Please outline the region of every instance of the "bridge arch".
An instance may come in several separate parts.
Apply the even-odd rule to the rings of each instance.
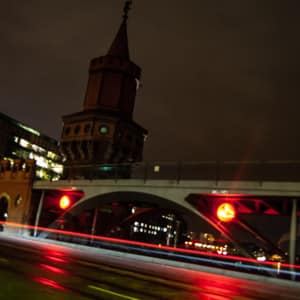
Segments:
[[[185,212],[188,210],[195,212],[191,206],[189,210],[186,206],[185,206],[163,197],[156,195],[148,193],[132,191],[117,191],[101,194],[100,193],[92,196],[85,197],[79,201],[67,212],[72,214],[77,212],[84,208],[93,208],[98,205],[108,203],[115,201],[124,202],[132,201],[134,203],[148,203],[163,208],[167,208],[171,207],[180,210],[181,212]]]
[[[201,233],[212,232],[216,235],[220,234],[208,221],[201,217],[197,210],[188,204],[182,205],[166,198],[151,194],[133,191],[117,191],[115,192],[105,193],[86,197],[80,200],[57,221],[57,228],[63,224],[63,228],[67,230],[98,235],[118,237],[148,242],[148,241],[171,246],[176,246],[183,243],[191,235],[195,238],[199,239]]]

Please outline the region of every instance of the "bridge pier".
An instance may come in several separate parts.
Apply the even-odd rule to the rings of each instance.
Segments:
[[[295,197],[292,201],[292,210],[291,214],[290,231],[289,251],[289,263],[293,265],[296,263],[296,253],[297,229],[297,200]],[[294,269],[292,266],[291,269],[291,279],[293,279],[294,281],[295,277]]]
[[[35,221],[34,233],[33,236],[36,237],[37,235],[38,227],[41,213],[43,205],[45,194],[45,190],[42,190],[42,191],[39,202],[36,216]]]

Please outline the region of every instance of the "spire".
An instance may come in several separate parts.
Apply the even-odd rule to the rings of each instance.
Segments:
[[[128,1],[125,1],[124,9],[123,10],[124,14],[123,17],[123,21],[124,21],[126,22],[128,18],[128,13],[130,9],[131,3],[132,5],[132,0]]]
[[[129,50],[128,43],[127,30],[127,26],[128,12],[132,3],[132,1],[125,1],[125,3],[123,11],[124,12],[123,16],[123,20],[115,38],[111,45],[107,55],[116,56],[125,59],[129,60]]]

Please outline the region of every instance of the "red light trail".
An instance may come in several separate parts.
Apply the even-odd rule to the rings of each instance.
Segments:
[[[59,234],[63,235],[70,236],[85,238],[107,242],[118,244],[126,245],[130,245],[155,249],[170,251],[180,253],[199,255],[205,256],[211,258],[222,258],[222,260],[236,260],[236,261],[252,263],[262,265],[266,265],[278,268],[279,263],[281,268],[284,267],[296,269],[300,269],[300,265],[292,265],[287,263],[283,263],[267,261],[258,262],[256,259],[244,257],[228,255],[220,255],[216,253],[209,253],[202,251],[194,250],[190,249],[178,248],[147,243],[122,239],[108,237],[102,236],[97,236],[89,234],[79,233],[70,231],[66,231],[52,228],[38,227],[32,225],[28,225],[11,222],[0,221],[0,224],[11,227],[29,229],[37,229],[40,231]]]
[[[62,286],[55,281],[45,278],[41,277],[35,277],[32,279],[44,285],[54,288],[65,291],[68,290]]]

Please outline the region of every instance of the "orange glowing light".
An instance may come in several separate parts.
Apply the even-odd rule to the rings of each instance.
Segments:
[[[59,203],[60,208],[62,209],[66,209],[71,205],[71,201],[69,197],[66,195],[65,195],[61,197]]]
[[[224,222],[228,222],[232,221],[235,217],[236,215],[236,211],[233,205],[229,203],[222,203],[222,204],[218,206],[217,211],[217,216],[219,220]]]

